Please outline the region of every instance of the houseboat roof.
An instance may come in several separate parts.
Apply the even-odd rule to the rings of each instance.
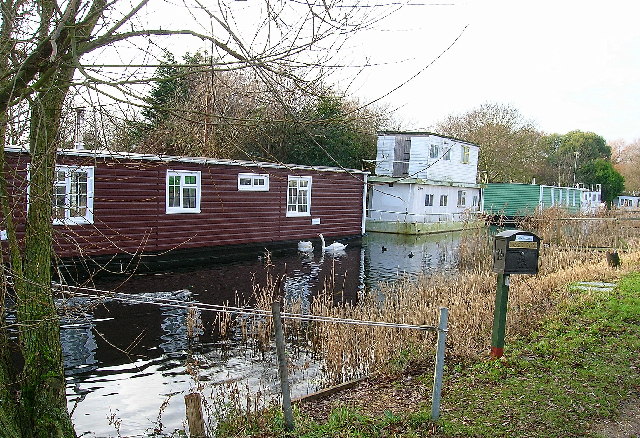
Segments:
[[[370,172],[354,169],[326,166],[314,166],[243,160],[227,159],[219,159],[203,157],[193,157],[164,155],[146,154],[130,152],[117,152],[104,149],[100,150],[76,149],[59,149],[58,154],[68,156],[72,156],[96,158],[125,159],[134,160],[164,162],[169,162],[192,163],[204,165],[215,165],[238,166],[244,167],[285,169],[294,170],[306,170],[324,172],[335,172],[361,174],[370,174]],[[6,146],[4,151],[20,153],[29,153],[28,149],[18,146]]]
[[[403,135],[426,136],[435,136],[448,139],[467,144],[479,147],[479,145],[475,143],[464,140],[450,136],[431,132],[425,131],[380,131],[377,136],[390,135]]]
[[[373,183],[404,184],[417,184],[437,186],[463,187],[470,188],[477,188],[481,186],[478,184],[459,182],[423,179],[419,178],[403,177],[377,176],[370,176],[367,182]]]

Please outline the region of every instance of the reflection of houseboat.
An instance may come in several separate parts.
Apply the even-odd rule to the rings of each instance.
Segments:
[[[57,158],[53,215],[56,255],[61,258],[108,256],[130,257],[144,255],[155,256],[169,252],[174,258],[183,251],[217,247],[224,253],[232,252],[230,245],[241,248],[294,243],[301,239],[314,239],[321,233],[334,239],[362,235],[364,228],[364,201],[367,173],[355,170],[230,160],[163,156],[83,150],[59,151]],[[13,211],[19,235],[23,236],[26,221],[29,153],[18,148],[6,148],[7,162],[15,171],[10,174],[9,182],[16,207]]]
[[[386,132],[378,136],[375,176],[369,178],[370,187],[366,226],[368,232],[385,232],[407,234],[419,234],[463,229],[463,219],[468,215],[479,211],[480,201],[480,188],[476,183],[478,160],[478,145],[432,133],[410,132]]]
[[[486,215],[503,217],[509,219],[531,215],[538,211],[553,207],[565,209],[569,213],[593,213],[600,207],[601,201],[600,188],[590,189],[581,186],[571,187],[563,187],[532,184],[510,183],[489,183],[484,186],[482,204],[483,211]]]

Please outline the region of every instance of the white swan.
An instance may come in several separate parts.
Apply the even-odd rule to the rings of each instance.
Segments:
[[[341,251],[345,249],[347,245],[337,242],[335,242],[328,246],[326,246],[325,241],[325,240],[322,234],[319,234],[322,244],[322,250],[332,252]]]
[[[313,245],[311,241],[302,241],[298,242],[298,251],[304,252],[308,252],[313,251]]]

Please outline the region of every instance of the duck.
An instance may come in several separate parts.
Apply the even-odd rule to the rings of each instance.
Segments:
[[[303,252],[309,252],[313,251],[313,245],[311,241],[302,241],[298,242],[298,251]]]
[[[322,244],[322,250],[331,252],[340,251],[344,250],[347,246],[346,244],[338,243],[340,242],[335,242],[328,246],[326,246],[325,240],[322,234],[319,234]]]

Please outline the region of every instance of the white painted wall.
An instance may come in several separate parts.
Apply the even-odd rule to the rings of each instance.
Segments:
[[[478,162],[478,147],[467,143],[431,134],[411,135],[411,143],[409,167],[409,177],[437,181],[459,183],[476,184]],[[376,167],[376,175],[383,176],[392,176],[394,156],[395,136],[391,135],[378,136]],[[463,163],[463,153],[464,147],[469,147],[469,163]],[[437,156],[432,158],[431,153],[432,147],[438,151]]]
[[[463,214],[472,211],[479,211],[480,189],[473,187],[458,187],[439,185],[431,185],[396,183],[391,187],[387,184],[374,184],[372,195],[370,212],[368,217],[375,220],[410,222],[431,222],[460,220]],[[458,191],[465,191],[465,205],[458,205]],[[425,205],[426,195],[433,195],[433,206]],[[444,207],[440,205],[441,196],[446,196],[447,203]],[[475,197],[476,206],[472,205]]]
[[[377,148],[376,165],[375,174],[381,176],[392,176],[394,155],[395,140],[395,136],[378,136]]]

